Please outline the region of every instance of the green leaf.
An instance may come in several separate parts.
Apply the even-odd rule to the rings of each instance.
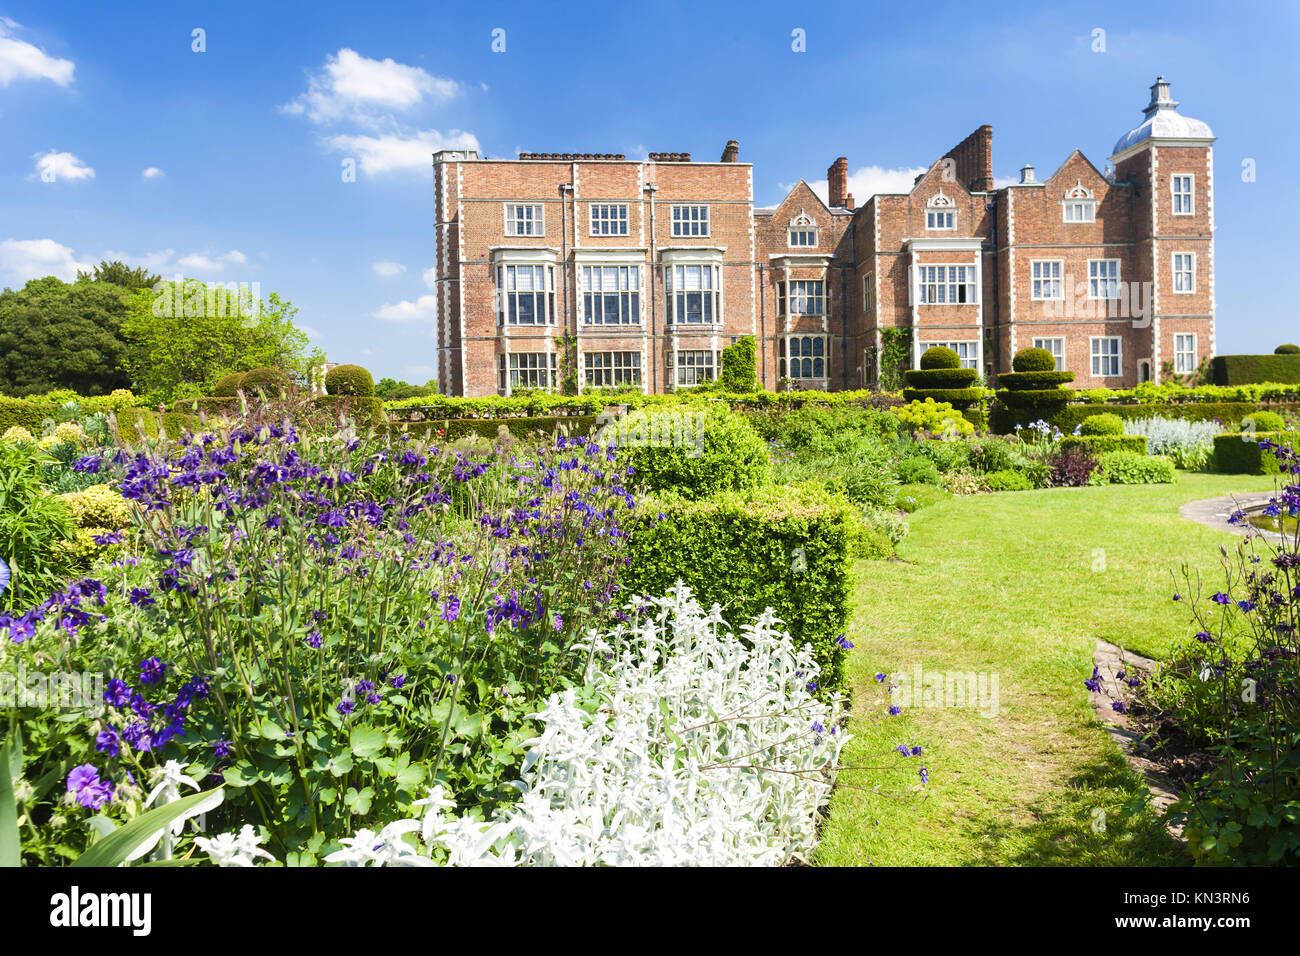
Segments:
[[[21,862],[21,839],[17,819],[17,804],[12,782],[21,775],[23,742],[20,729],[16,726],[0,748],[0,867],[18,867]]]
[[[130,821],[90,847],[71,865],[81,867],[113,867],[122,863],[136,850],[161,834],[164,829],[175,820],[216,808],[224,798],[224,788],[220,787],[213,790],[198,793],[153,809]]]
[[[384,731],[368,726],[358,726],[352,730],[350,737],[350,745],[353,754],[362,759],[372,759],[381,752],[387,742],[387,735]]]
[[[374,791],[372,787],[367,787],[358,792],[355,788],[349,788],[344,798],[344,803],[354,814],[365,815],[369,813],[374,795]]]

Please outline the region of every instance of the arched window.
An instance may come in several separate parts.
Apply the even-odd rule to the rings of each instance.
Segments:
[[[789,247],[816,247],[818,243],[818,230],[816,221],[802,210],[799,215],[789,221]]]
[[[927,204],[926,213],[926,229],[955,229],[955,202],[941,191],[932,196]]]
[[[1067,189],[1062,200],[1063,214],[1063,223],[1095,222],[1095,211],[1097,202],[1092,191],[1083,186],[1080,179],[1073,188]]]

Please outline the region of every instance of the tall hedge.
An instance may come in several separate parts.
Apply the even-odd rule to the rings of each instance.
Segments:
[[[758,390],[756,348],[754,336],[744,336],[733,344],[722,350],[719,386],[727,392],[742,393]]]
[[[1092,404],[1070,405],[1048,416],[1042,415],[1040,409],[1032,407],[1010,409],[998,408],[994,423],[994,430],[1005,435],[1040,418],[1069,434],[1088,417],[1100,414],[1113,414],[1125,419],[1160,417],[1204,421],[1218,420],[1226,424],[1237,423],[1256,410],[1257,406],[1248,402],[1183,402],[1178,403],[1112,404]]]
[[[824,689],[843,687],[845,651],[835,642],[849,627],[854,514],[846,499],[812,486],[769,486],[692,501],[677,496],[645,499],[639,506],[629,535],[629,562],[620,581],[627,593],[662,594],[680,579],[689,585],[706,607],[717,602],[732,625],[752,620],[770,606],[797,641],[810,643],[820,664]]]
[[[7,431],[9,427],[18,426],[25,428],[34,435],[39,435],[44,420],[55,418],[59,407],[53,403],[29,401],[0,396],[0,433]]]
[[[1267,382],[1289,384],[1300,383],[1300,354],[1284,353],[1264,355],[1222,355],[1214,357],[1210,364],[1212,380],[1215,385],[1228,386]]]
[[[770,481],[771,461],[768,446],[745,417],[725,409],[684,407],[676,409],[653,409],[636,411],[604,428],[603,438],[620,447],[620,462],[634,469],[629,481],[635,486],[653,492],[671,491],[689,498],[700,498],[720,492],[754,487]]]

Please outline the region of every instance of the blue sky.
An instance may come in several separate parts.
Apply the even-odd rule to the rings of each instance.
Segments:
[[[755,168],[755,202],[770,205],[799,177],[819,182],[835,156],[846,155],[858,203],[874,188],[893,190],[983,122],[993,124],[995,175],[1007,181],[1028,161],[1046,178],[1077,146],[1101,168],[1118,137],[1139,122],[1155,74],[1168,76],[1183,113],[1208,121],[1215,133],[1219,352],[1265,351],[1300,336],[1293,298],[1281,290],[1296,269],[1291,225],[1298,211],[1290,165],[1300,153],[1296,105],[1298,5],[1087,3],[1035,9],[1019,4],[656,3],[623,9],[617,4],[285,3],[0,3],[0,285],[18,285],[33,275],[70,273],[107,255],[208,280],[255,282],[300,306],[299,320],[334,361],[356,361],[382,374],[421,383],[433,374],[433,322],[424,273],[433,263],[433,209],[429,153],[439,145],[476,145],[484,155],[511,156],[522,150],[601,152],[687,151],[713,161],[732,137]],[[791,51],[794,29],[806,30],[806,53]],[[343,182],[341,163],[357,161],[356,182]],[[491,51],[495,28],[505,29],[504,53]],[[194,29],[203,29],[206,52],[192,51]],[[1255,181],[1242,181],[1246,160],[1253,161]]]

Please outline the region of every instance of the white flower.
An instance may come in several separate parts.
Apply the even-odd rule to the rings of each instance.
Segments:
[[[195,842],[199,849],[206,853],[214,864],[220,867],[252,867],[256,865],[254,857],[263,857],[269,860],[275,859],[271,854],[261,848],[259,839],[254,828],[246,823],[237,836],[231,833],[224,833],[212,838],[196,837]]]

